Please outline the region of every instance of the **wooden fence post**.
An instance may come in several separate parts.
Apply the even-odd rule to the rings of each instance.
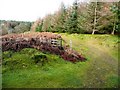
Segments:
[[[70,40],[70,50],[72,50],[72,40]]]

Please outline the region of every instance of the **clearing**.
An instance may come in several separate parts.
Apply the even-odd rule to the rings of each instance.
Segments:
[[[28,48],[24,49],[19,52],[13,52],[9,51],[3,52],[3,67],[2,69],[3,73],[2,78],[3,88],[117,88],[120,82],[118,79],[119,79],[118,72],[118,45],[120,41],[119,40],[117,36],[107,35],[97,35],[77,34],[61,34],[63,38],[66,41],[62,44],[69,46],[70,40],[72,41],[72,48],[80,53],[82,53],[83,56],[87,58],[88,59],[84,62],[71,63],[71,62],[63,60],[63,59],[56,55],[51,54],[46,52],[47,53],[43,53],[35,49]],[[34,59],[32,57],[36,55],[44,56],[48,59],[44,61],[44,58],[40,59],[40,62],[36,64]]]

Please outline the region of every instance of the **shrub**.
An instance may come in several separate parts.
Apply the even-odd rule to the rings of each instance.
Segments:
[[[5,51],[2,56],[3,60],[5,58],[10,58],[11,57],[13,52],[11,51]]]
[[[47,60],[47,56],[45,54],[41,53],[36,53],[38,54],[34,54],[31,58],[34,60],[35,64],[41,63],[43,65]]]

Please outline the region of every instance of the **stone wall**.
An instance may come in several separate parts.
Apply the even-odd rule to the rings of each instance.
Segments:
[[[31,33],[26,33],[18,34],[14,34],[6,35],[1,37],[2,41],[2,51],[12,50],[17,51],[18,51],[24,48],[35,48],[39,50],[44,52],[48,52],[56,54],[61,56],[63,59],[68,60],[74,62],[78,60],[82,61],[86,59],[84,58],[80,55],[74,51],[68,50],[70,49],[64,49],[66,48],[62,47],[62,37],[58,34],[51,33],[45,32],[41,32],[43,33],[38,32],[38,33],[33,32]]]

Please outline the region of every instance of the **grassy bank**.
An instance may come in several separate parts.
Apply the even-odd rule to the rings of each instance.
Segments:
[[[43,53],[37,50],[29,48],[24,49],[19,52],[15,52],[9,51],[3,52],[3,69],[2,67],[3,74],[2,79],[3,83],[3,87],[11,88],[21,88],[19,87],[26,88],[69,88],[67,87],[74,88],[101,88],[99,87],[106,88],[112,88],[118,87],[119,82],[118,81],[119,77],[118,76],[118,45],[120,41],[119,41],[117,36],[105,35],[95,35],[75,34],[70,34],[72,35],[66,34],[61,34],[64,40],[65,40],[64,45],[69,45],[70,40],[72,40],[72,48],[82,54],[87,58],[87,61],[83,62],[72,63],[64,60],[58,56],[48,53]],[[38,58],[44,56],[46,58]],[[37,56],[40,56],[37,58],[33,58]]]

